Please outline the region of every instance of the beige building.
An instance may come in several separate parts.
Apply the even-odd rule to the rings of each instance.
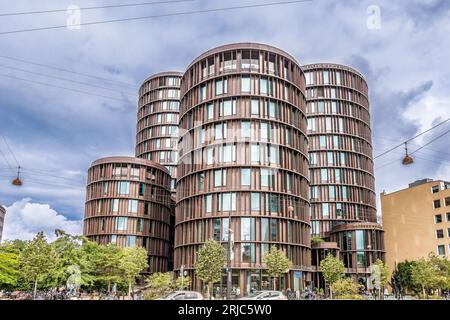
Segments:
[[[429,179],[423,179],[410,184],[408,188],[388,194],[384,192],[381,195],[381,201],[383,228],[385,232],[386,262],[390,270],[394,270],[396,264],[405,260],[413,260],[422,257],[427,257],[430,251],[442,256],[448,256],[450,252],[450,182],[440,181],[436,181]]]

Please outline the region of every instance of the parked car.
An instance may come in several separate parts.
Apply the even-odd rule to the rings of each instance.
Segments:
[[[176,291],[172,293],[158,299],[159,300],[204,300],[204,298],[202,294],[198,292],[192,291]]]
[[[252,293],[247,296],[237,299],[239,300],[288,300],[286,296],[280,291],[267,291],[263,290],[265,291],[256,291]]]

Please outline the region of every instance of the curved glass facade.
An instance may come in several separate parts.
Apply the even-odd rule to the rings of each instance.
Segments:
[[[94,162],[88,172],[88,179],[83,233],[88,239],[103,244],[111,243],[124,247],[131,247],[140,246],[146,248],[149,254],[149,268],[146,272],[164,272],[169,270],[169,251],[170,241],[172,204],[170,189],[170,175],[164,167],[146,160],[127,157],[110,157],[98,160]]]
[[[178,132],[180,84],[182,73],[176,72],[165,72],[153,75],[144,81],[139,91],[139,99],[137,129],[136,142],[136,157],[150,160],[165,166],[169,171],[172,177],[171,186],[172,192],[175,192],[176,178]]]
[[[368,94],[368,87],[363,77],[356,71],[348,67],[332,64],[315,64],[304,66],[306,80],[309,150],[311,188],[310,192],[311,206],[312,234],[326,238],[334,226],[343,223],[360,221],[377,222],[375,189]]]
[[[179,270],[182,265],[192,272],[197,250],[207,239],[214,239],[227,245],[230,228],[234,242],[232,263],[234,291],[244,294],[253,289],[267,288],[267,276],[262,258],[271,245],[276,245],[283,250],[295,265],[287,278],[282,280],[282,285],[295,287],[293,273],[309,270],[311,257],[310,250],[310,230],[308,188],[308,155],[306,129],[306,116],[305,81],[302,70],[294,58],[282,51],[272,47],[258,44],[234,44],[210,50],[195,60],[188,68],[182,79],[180,109],[180,130],[175,239],[175,270]],[[196,278],[194,287],[199,288],[200,282]],[[220,292],[220,284],[215,288]]]

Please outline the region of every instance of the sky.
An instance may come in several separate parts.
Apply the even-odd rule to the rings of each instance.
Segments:
[[[450,117],[450,0],[399,0],[395,1],[333,0],[314,0],[301,3],[148,19],[82,26],[78,29],[69,28],[2,34],[6,31],[65,25],[77,17],[65,12],[0,17],[0,146],[0,201],[7,209],[3,239],[31,239],[36,232],[44,231],[51,240],[55,229],[62,229],[74,234],[81,233],[85,194],[86,171],[96,158],[113,155],[134,155],[135,130],[138,87],[145,78],[154,73],[168,70],[183,71],[192,60],[206,50],[224,44],[238,42],[259,42],[279,47],[297,58],[300,64],[327,62],[346,64],[358,69],[368,81],[371,102],[374,155],[379,154]],[[450,180],[450,134],[415,153],[415,163],[411,166],[400,165],[404,150],[400,148],[376,160],[375,169],[377,199],[382,191],[391,192],[407,187],[408,183],[423,178]],[[274,2],[277,0],[194,0],[175,3],[81,11],[80,23]],[[83,7],[142,2],[133,0],[102,1],[96,0],[1,1],[0,13],[65,9],[71,5]],[[411,143],[409,147],[411,152],[450,129],[450,121]],[[23,186],[19,188],[9,184],[19,163],[22,168]]]

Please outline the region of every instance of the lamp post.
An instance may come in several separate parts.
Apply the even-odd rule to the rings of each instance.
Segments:
[[[227,300],[230,300],[231,296],[232,278],[231,266],[233,250],[233,242],[232,240],[233,232],[231,228],[229,228],[228,231],[228,247],[227,276]],[[231,223],[231,219],[229,219],[229,226]]]

